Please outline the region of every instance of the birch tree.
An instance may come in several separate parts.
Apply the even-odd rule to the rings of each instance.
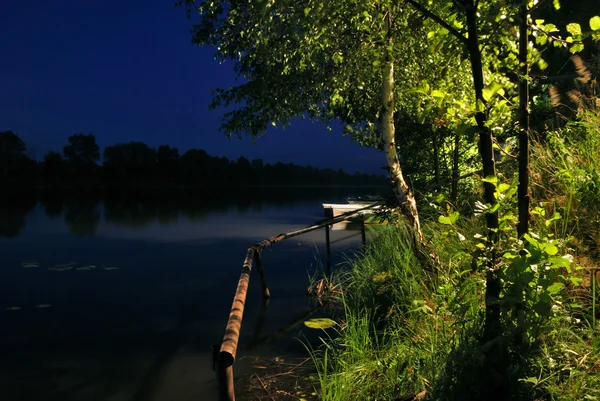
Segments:
[[[366,144],[377,143],[385,156],[391,187],[402,212],[416,233],[416,240],[422,244],[423,240],[416,200],[404,176],[398,154],[395,132],[395,115],[399,101],[408,101],[410,85],[416,86],[413,66],[421,62],[427,49],[426,42],[416,38],[426,36],[427,28],[412,9],[401,2],[386,0],[376,2],[352,1],[337,2],[272,0],[256,1],[251,0],[205,1],[181,0],[189,14],[197,11],[199,20],[192,29],[194,44],[214,46],[216,59],[222,62],[233,62],[241,83],[230,89],[216,89],[212,107],[225,106],[233,109],[224,114],[222,128],[227,135],[263,135],[269,126],[285,126],[295,117],[308,118],[329,122],[337,120],[347,125],[349,132]],[[402,82],[398,92],[397,82]]]

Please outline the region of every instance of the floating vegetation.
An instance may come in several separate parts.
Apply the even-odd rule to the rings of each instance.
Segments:
[[[327,318],[313,318],[315,319],[310,319],[304,322],[304,326],[314,329],[326,329],[334,326],[338,324],[334,320]]]
[[[96,268],[96,265],[87,265],[85,266],[84,266],[76,268],[77,271],[88,271]]]
[[[17,311],[21,309],[21,307],[19,306],[10,306],[5,308],[7,309],[5,310],[10,311]]]
[[[21,265],[24,268],[28,268],[39,267],[39,266],[38,262],[33,262],[25,261],[27,262],[22,262]]]
[[[109,266],[103,265],[103,267],[102,265],[103,269],[109,271],[114,270],[118,270],[118,268],[116,267]]]
[[[77,263],[78,262],[69,262],[65,264],[60,264],[56,265],[53,267],[48,269],[48,270],[55,271],[65,271],[72,270]]]
[[[40,309],[48,308],[52,306],[51,304],[39,304],[34,306],[37,308]]]
[[[57,265],[53,267],[48,269],[48,270],[55,271],[65,271],[72,270],[73,268],[73,266]]]

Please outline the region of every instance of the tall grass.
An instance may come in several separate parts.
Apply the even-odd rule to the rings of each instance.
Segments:
[[[430,388],[443,366],[457,336],[457,328],[452,319],[452,313],[447,307],[447,299],[457,296],[457,289],[449,282],[444,283],[445,273],[434,279],[422,270],[412,251],[406,230],[403,226],[387,226],[378,228],[362,256],[352,261],[352,271],[344,286],[343,308],[345,315],[334,333],[325,337],[322,347],[311,351],[318,372],[319,392],[321,400],[391,400],[410,393],[415,394]],[[477,302],[470,303],[465,301],[461,307],[477,308]],[[477,286],[472,286],[471,291],[477,291]]]

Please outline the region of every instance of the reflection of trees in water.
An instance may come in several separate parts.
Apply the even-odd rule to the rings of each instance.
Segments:
[[[118,225],[136,228],[145,228],[151,223],[157,220],[157,203],[147,199],[139,199],[135,197],[119,196],[121,197],[108,197],[104,199],[104,215],[106,221]]]
[[[26,227],[26,215],[37,205],[37,199],[29,194],[6,194],[0,197],[0,237],[5,237],[12,238],[17,236]]]
[[[182,218],[192,222],[203,222],[208,216],[233,210],[241,214],[250,212],[260,214],[265,206],[280,208],[293,208],[296,202],[341,202],[349,195],[357,196],[365,193],[374,194],[372,190],[359,189],[355,191],[344,188],[257,187],[255,188],[213,188],[202,190],[138,190],[134,191],[114,190],[96,190],[84,192],[71,191],[42,191],[29,197],[29,204],[24,203],[28,208],[25,213],[35,205],[36,195],[41,201],[46,215],[50,217],[64,216],[64,220],[73,235],[94,235],[102,214],[107,222],[120,226],[143,229],[151,224],[157,223],[163,226],[175,225]],[[5,217],[0,224],[7,225],[9,220]],[[13,221],[13,227],[18,221],[14,212]],[[1,213],[9,215],[4,207]]]
[[[164,226],[176,224],[181,216],[188,220],[197,222],[202,221],[212,213],[229,210],[232,205],[222,199],[216,199],[210,195],[194,193],[190,193],[183,191],[170,191],[148,192],[138,191],[136,192],[106,192],[104,199],[104,214],[106,221],[117,225],[138,228],[144,228],[153,223],[157,223]]]
[[[60,217],[63,213],[63,206],[64,200],[62,195],[58,193],[54,192],[45,192],[41,195],[40,199],[46,215],[51,218],[56,218]]]
[[[101,214],[98,206],[99,202],[99,198],[81,197],[67,197],[64,201],[64,220],[68,227],[71,234],[81,236],[93,236],[96,232],[100,219]]]

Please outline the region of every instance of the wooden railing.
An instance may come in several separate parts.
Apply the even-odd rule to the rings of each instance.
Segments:
[[[254,262],[260,275],[263,295],[266,300],[270,295],[261,255],[262,250],[281,241],[326,227],[327,236],[332,225],[363,214],[374,208],[381,207],[384,202],[378,202],[362,208],[330,218],[319,221],[310,226],[280,234],[265,240],[249,248],[246,254],[226,327],[225,334],[219,349],[215,356],[216,360],[219,400],[224,401],[235,401],[235,393],[233,367],[236,357],[239,341],[241,327],[249,284],[251,270]],[[329,241],[327,241],[328,260],[329,262]]]

